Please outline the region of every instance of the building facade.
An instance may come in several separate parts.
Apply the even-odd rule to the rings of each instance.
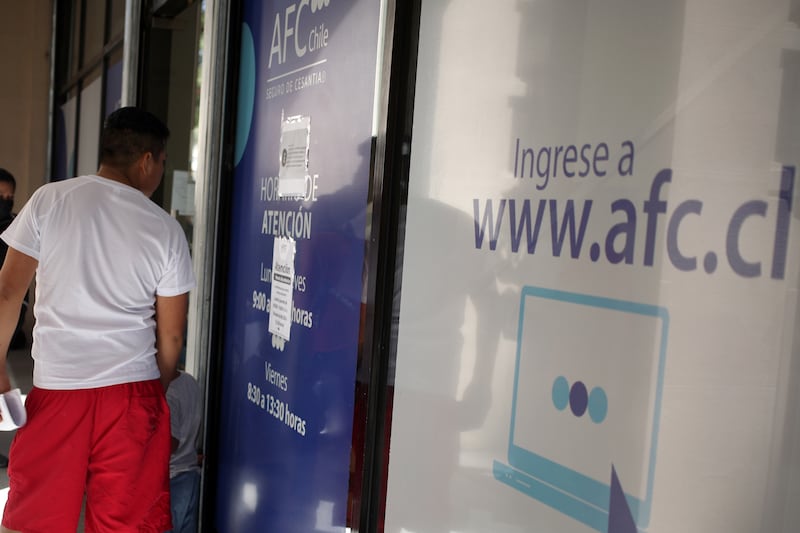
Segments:
[[[206,399],[202,531],[546,532],[794,532],[800,483],[798,296],[800,238],[796,202],[800,139],[800,4],[795,0],[744,0],[723,6],[710,0],[643,3],[632,0],[479,2],[472,0],[283,0],[279,1],[73,0],[0,6],[38,29],[13,34],[31,40],[8,66],[34,89],[15,95],[28,103],[8,115],[38,157],[7,154],[32,191],[39,183],[95,170],[101,119],[119,105],[141,105],[163,118],[173,132],[164,184],[152,198],[181,222],[190,240],[199,284],[192,296],[185,365],[203,383]]]

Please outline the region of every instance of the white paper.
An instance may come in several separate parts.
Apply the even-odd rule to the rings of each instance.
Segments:
[[[175,170],[173,174],[171,206],[171,210],[176,211],[183,215],[194,215],[194,182],[191,181],[189,172],[182,170]]]
[[[293,239],[285,237],[276,237],[274,242],[269,322],[269,332],[286,340],[290,340],[290,332],[292,321],[293,289],[294,271],[295,243]]]
[[[24,426],[27,420],[27,415],[20,389],[17,388],[0,395],[0,415],[2,415],[2,421],[0,421],[0,431],[11,431]]]
[[[281,125],[280,154],[279,181],[279,196],[284,197],[302,196],[305,191],[305,179],[308,171],[310,135],[310,116],[296,116],[285,119]]]

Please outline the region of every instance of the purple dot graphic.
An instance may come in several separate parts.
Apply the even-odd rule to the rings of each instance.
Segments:
[[[580,417],[585,413],[588,405],[588,395],[586,387],[581,381],[577,381],[572,385],[570,392],[570,397],[569,402],[571,411],[575,416]]]

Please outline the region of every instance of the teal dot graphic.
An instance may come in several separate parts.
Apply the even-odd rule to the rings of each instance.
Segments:
[[[565,409],[569,403],[569,399],[570,389],[569,384],[566,378],[562,376],[558,376],[555,380],[552,387],[552,400],[555,407],[560,411]]]
[[[237,115],[235,145],[235,165],[238,165],[243,156],[250,132],[253,115],[255,97],[256,73],[255,50],[253,37],[249,27],[245,22],[242,29],[241,51],[237,108]]]
[[[600,387],[594,387],[589,395],[588,406],[589,415],[592,421],[599,424],[605,420],[608,412],[608,400],[605,391]]]

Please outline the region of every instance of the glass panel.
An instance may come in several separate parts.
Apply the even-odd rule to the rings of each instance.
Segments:
[[[413,134],[405,233],[385,525],[387,531],[620,533],[688,531],[710,533],[794,532],[799,521],[800,347],[800,220],[795,213],[800,139],[800,30],[788,0],[743,0],[720,7],[716,0],[641,2],[634,0],[544,0],[492,3],[444,0],[422,3]]]
[[[200,3],[196,36],[197,51],[196,54],[196,72],[194,80],[193,99],[194,104],[191,139],[190,144],[190,166],[192,173],[196,176],[200,156],[198,144],[199,134],[200,108],[200,98],[203,74],[206,67],[203,60],[204,56],[204,33],[205,11],[205,1]]]
[[[70,78],[78,73],[81,67],[81,45],[83,35],[81,25],[82,2],[78,1],[73,1],[72,22],[72,27],[70,39],[71,45]]]
[[[83,66],[88,66],[87,62],[97,59],[101,56],[104,43],[105,21],[105,8],[106,0],[86,0],[86,8],[84,34],[84,39]]]
[[[121,38],[124,32],[125,8],[126,0],[111,0],[110,9],[110,17],[109,40],[110,42],[119,37]]]
[[[75,176],[75,126],[76,120],[77,98],[73,93],[62,106],[59,107],[56,114],[54,152],[53,180],[60,180]]]
[[[317,40],[289,46],[284,58],[270,62],[269,40],[273,21],[288,10],[271,2],[252,1],[243,3],[243,25],[231,215],[224,345],[219,359],[222,363],[218,474],[215,526],[220,533],[247,531],[276,531],[296,533],[315,531],[345,531],[359,509],[348,509],[349,487],[362,473],[351,471],[353,420],[362,293],[380,1],[356,0],[349,2],[320,2],[315,10],[299,8],[294,32]]]
[[[57,85],[54,87],[57,97],[61,99],[58,103],[62,103],[66,97],[62,92],[63,87],[71,73],[73,25],[71,20],[72,4],[65,2],[57,2],[56,36],[57,39],[55,52],[54,65],[54,80]]]
[[[80,108],[78,154],[77,175],[95,174],[98,164],[98,150],[101,124],[102,80],[97,70],[93,75],[95,79],[87,84],[81,93]]]
[[[108,57],[108,67],[106,72],[105,107],[104,116],[108,116],[113,111],[121,107],[123,63],[122,50],[117,50]]]

